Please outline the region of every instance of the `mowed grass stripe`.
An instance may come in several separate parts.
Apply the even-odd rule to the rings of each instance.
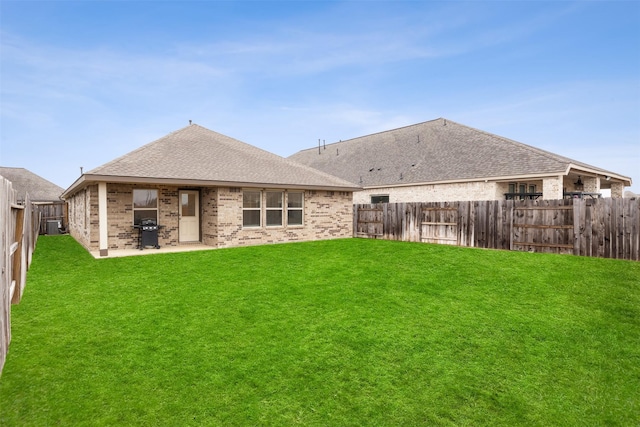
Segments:
[[[579,257],[478,250],[433,245],[353,239],[95,260],[67,235],[40,237],[23,302],[12,310],[13,341],[0,383],[0,425],[312,425],[631,425],[640,419],[640,263]]]

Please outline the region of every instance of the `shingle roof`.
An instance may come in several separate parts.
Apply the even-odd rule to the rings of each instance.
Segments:
[[[336,177],[284,158],[195,124],[192,124],[146,145],[125,155],[87,172],[88,176],[111,176],[137,178],[149,178],[198,181],[203,182],[228,183],[252,185],[288,185],[305,186],[310,188],[343,189],[357,190],[357,186]]]
[[[0,167],[0,175],[12,182],[13,189],[17,191],[19,200],[24,200],[27,192],[32,202],[43,202],[60,201],[60,197],[64,189],[24,168],[4,167]]]
[[[288,158],[302,163],[365,187],[465,180],[547,174],[564,175],[570,166],[583,167],[610,175],[614,173],[499,136],[462,125],[443,118],[326,145],[326,149],[313,148],[301,151]]]

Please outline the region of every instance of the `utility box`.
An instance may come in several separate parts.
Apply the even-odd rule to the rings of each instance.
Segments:
[[[59,221],[55,220],[48,220],[47,222],[47,226],[46,230],[48,235],[57,235],[61,233],[59,231],[60,225]]]

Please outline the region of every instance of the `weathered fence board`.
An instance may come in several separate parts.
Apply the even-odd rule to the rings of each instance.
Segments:
[[[11,339],[11,304],[20,302],[25,287],[27,270],[30,264],[38,233],[40,215],[34,215],[34,208],[27,193],[24,205],[17,205],[17,196],[10,181],[0,177],[0,272],[0,374],[3,368]]]
[[[354,229],[356,237],[364,237],[498,249],[556,253],[635,260],[640,260],[640,199],[602,199],[522,200],[475,201],[354,205]]]
[[[422,207],[421,240],[427,243],[436,243],[454,245],[459,245],[460,238],[459,231],[458,207],[451,207],[447,202],[441,202],[438,206]]]
[[[40,215],[40,221],[39,234],[48,234],[47,226],[49,221],[54,221],[59,222],[63,229],[67,226],[68,218],[67,205],[63,202],[55,203],[40,203],[34,204]]]

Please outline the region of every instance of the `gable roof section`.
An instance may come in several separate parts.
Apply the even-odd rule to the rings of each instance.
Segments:
[[[353,191],[359,189],[355,185],[336,177],[265,151],[256,147],[210,130],[196,124],[192,124],[150,143],[94,169],[86,173],[65,191],[65,195],[70,194],[84,182],[98,181],[121,182],[155,182],[203,185],[255,186],[270,186]]]
[[[605,175],[620,176],[611,172],[502,137],[459,124],[443,118],[330,144],[320,150],[316,148],[300,151],[289,158],[365,187],[375,187],[458,181],[509,178],[523,176],[565,175],[571,168],[581,168]]]
[[[0,167],[0,175],[12,182],[13,187],[17,192],[19,201],[24,201],[27,193],[28,193],[32,202],[46,202],[61,201],[60,197],[64,189],[24,168],[4,167]]]

